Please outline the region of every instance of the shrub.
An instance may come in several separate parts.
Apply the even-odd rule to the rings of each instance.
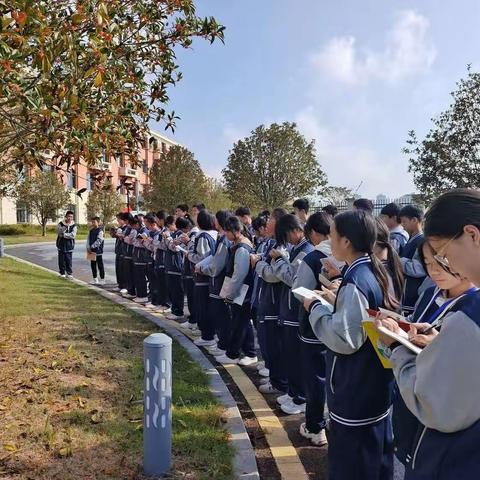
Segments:
[[[26,228],[21,225],[0,225],[0,235],[6,235],[4,236],[15,235],[22,235],[26,234]]]

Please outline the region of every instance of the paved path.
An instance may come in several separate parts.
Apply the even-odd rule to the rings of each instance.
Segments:
[[[57,249],[54,243],[49,242],[47,243],[39,243],[12,245],[5,247],[7,253],[29,261],[36,264],[53,270],[58,271]],[[73,256],[73,276],[85,282],[89,282],[93,279],[90,267],[90,262],[86,260],[86,249],[85,240],[76,241],[76,245]],[[107,284],[116,283],[115,274],[115,268],[114,239],[107,238],[105,244],[103,258],[105,267]]]

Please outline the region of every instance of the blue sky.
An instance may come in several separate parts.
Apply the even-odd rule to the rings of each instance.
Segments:
[[[192,49],[179,52],[178,59],[185,78],[171,92],[171,106],[181,117],[173,137],[193,151],[207,174],[219,177],[233,143],[261,124],[283,121],[295,121],[306,138],[315,138],[318,157],[327,174],[331,184],[355,189],[363,182],[357,193],[371,197],[383,193],[394,197],[414,191],[407,160],[401,152],[410,129],[415,129],[422,137],[430,127],[430,119],[448,106],[455,82],[465,75],[468,62],[479,67],[480,3],[476,0],[458,0],[451,2],[432,0],[361,0],[196,0],[199,15],[212,15],[227,27],[225,45],[196,41]]]

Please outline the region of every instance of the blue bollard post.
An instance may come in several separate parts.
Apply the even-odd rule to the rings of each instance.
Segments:
[[[145,371],[144,378],[144,473],[148,476],[160,475],[171,470],[171,453],[172,445],[171,432],[172,414],[171,407],[172,385],[172,339],[164,334],[156,333],[147,337],[144,341],[144,367]]]

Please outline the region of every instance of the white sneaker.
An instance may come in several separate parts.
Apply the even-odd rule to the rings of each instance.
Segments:
[[[258,374],[263,377],[269,377],[269,369],[265,368],[261,368],[263,369],[258,370]]]
[[[100,279],[99,282],[100,285],[105,285],[106,284],[105,279]]]
[[[66,278],[66,274],[60,274],[58,275],[62,278]]]
[[[210,354],[216,357],[225,355],[226,353],[226,351],[218,348],[219,347],[212,347],[214,348],[209,348],[207,349]]]
[[[195,329],[191,329],[190,332],[193,336],[197,336],[197,337],[201,336],[201,330],[197,328],[193,328]]]
[[[187,321],[180,324],[179,327],[183,329],[192,329],[196,328],[196,324],[192,324]]]
[[[132,301],[136,302],[134,303],[145,304],[149,303],[149,301],[148,297],[137,297]]]
[[[320,430],[320,432],[316,434],[312,433],[307,430],[306,425],[305,423],[301,423],[299,430],[299,433],[305,438],[310,439],[313,444],[318,446],[327,445],[328,443],[327,437],[324,429]]]
[[[68,279],[73,279],[74,278],[73,275],[69,274],[67,274],[66,277]]]
[[[284,403],[279,408],[285,413],[289,415],[296,415],[301,413],[305,413],[306,407],[306,403],[305,403],[298,405],[296,404],[292,401]]]
[[[179,316],[172,313],[166,316],[167,319],[172,320],[179,320],[184,318],[183,316]]]
[[[255,356],[256,357],[252,357],[244,356],[238,363],[239,365],[246,366],[250,366],[255,364],[258,362],[258,358]]]
[[[214,338],[214,339],[218,344],[219,339],[217,335],[215,333]]]
[[[157,307],[150,302],[148,302],[143,305],[147,308],[155,308]]]
[[[265,368],[265,362],[263,361],[259,361],[261,362],[258,362],[257,366],[257,370],[259,371]]]
[[[238,364],[239,360],[238,358],[234,359],[230,359],[230,358],[226,356],[226,354],[224,355],[218,356],[214,359],[219,363],[228,365],[229,364]]]
[[[269,377],[265,378],[260,379],[259,383],[260,385],[264,385],[270,383],[270,381]]]
[[[119,290],[120,294],[124,295],[128,293],[128,290],[126,289],[121,289]]]
[[[127,293],[123,295],[124,298],[131,299],[135,299],[136,297],[137,296],[133,295]]]
[[[99,283],[99,282],[98,278],[94,278],[93,280],[89,282],[92,285],[98,285]]]
[[[259,386],[258,389],[260,393],[269,394],[280,394],[284,393],[280,391],[273,387],[270,382],[267,383]]]
[[[197,338],[193,343],[197,346],[207,347],[216,345],[216,341],[212,339],[213,340],[205,340],[201,338]]]
[[[167,314],[171,313],[172,311],[170,307],[160,306],[159,307],[159,311],[160,309],[162,313]]]
[[[292,401],[294,399],[287,393],[278,397],[277,397],[276,401],[278,405],[281,405]]]

